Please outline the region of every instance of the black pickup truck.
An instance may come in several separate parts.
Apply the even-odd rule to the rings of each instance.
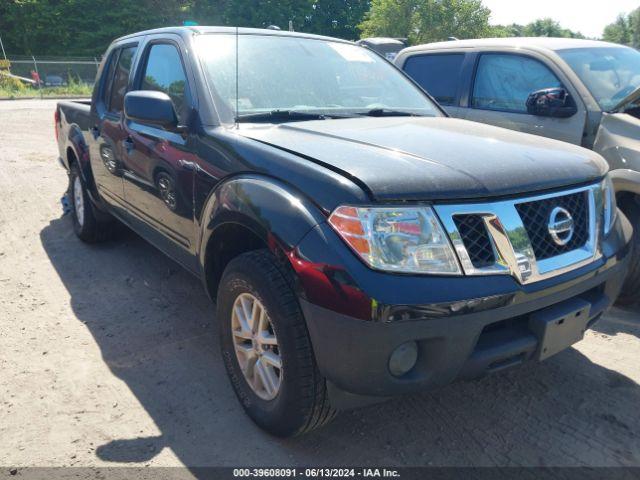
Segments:
[[[617,209],[605,161],[593,151],[552,140],[448,117],[436,103],[400,71],[371,50],[337,39],[279,31],[206,27],[184,27],[141,32],[113,41],[100,68],[91,103],[60,102],[54,115],[61,162],[68,171],[74,230],[84,242],[109,239],[117,218],[199,277],[214,303],[224,361],[235,392],[251,419],[270,432],[283,436],[304,433],[329,421],[339,409],[479,376],[552,355],[577,342],[618,296],[628,265],[631,225]]]

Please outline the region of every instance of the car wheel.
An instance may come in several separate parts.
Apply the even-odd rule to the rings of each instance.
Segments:
[[[71,212],[74,230],[77,236],[83,241],[89,243],[97,243],[111,238],[113,231],[113,221],[109,220],[99,220],[96,215],[95,208],[88,194],[77,165],[73,164],[70,169],[69,182],[69,193],[71,208]]]
[[[617,305],[624,306],[636,304],[640,299],[639,295],[640,289],[640,206],[634,202],[630,202],[625,208],[624,213],[632,224],[634,228],[632,240],[631,264],[621,292],[616,302]]]
[[[234,390],[243,407],[252,420],[262,428],[272,434],[285,437],[305,433],[329,422],[335,415],[335,410],[331,407],[328,399],[325,380],[318,371],[304,318],[295,294],[287,280],[285,270],[268,250],[259,250],[242,254],[231,261],[223,273],[217,297],[217,320],[219,324],[221,348],[225,365]]]

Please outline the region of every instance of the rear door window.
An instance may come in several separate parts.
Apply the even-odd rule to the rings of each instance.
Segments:
[[[450,106],[456,106],[456,102],[462,64],[464,60],[464,54],[443,54],[421,55],[410,57],[405,63],[403,67],[406,73],[414,79],[419,85],[436,99],[441,105]]]
[[[124,97],[127,92],[128,82],[133,60],[137,46],[130,46],[122,49],[117,62],[115,74],[111,90],[111,96],[109,104],[109,111],[115,113],[120,113],[123,109]]]
[[[117,49],[112,51],[112,52],[107,60],[106,66],[104,70],[103,77],[102,86],[103,86],[100,97],[100,102],[103,106],[107,106],[109,102],[111,96],[112,80],[116,62],[117,62],[119,50]]]
[[[529,95],[535,91],[548,88],[562,87],[561,83],[552,71],[541,62],[528,56],[511,54],[482,54],[478,63],[471,101],[472,108],[523,113],[527,112],[526,101]]]

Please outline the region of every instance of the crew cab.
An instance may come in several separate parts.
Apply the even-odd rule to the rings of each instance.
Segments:
[[[628,267],[632,229],[626,217],[618,212],[606,162],[596,153],[577,146],[450,117],[398,69],[372,51],[343,40],[289,32],[215,27],[182,27],[140,32],[113,41],[101,63],[91,102],[59,102],[54,118],[61,162],[68,171],[72,225],[80,240],[97,243],[112,236],[114,220],[123,222],[199,278],[215,304],[222,356],[233,388],[248,415],[265,430],[282,437],[303,433],[328,422],[339,410],[502,370],[530,360],[542,360],[576,343],[618,296]]]
[[[537,37],[533,38],[512,38],[478,39],[438,42],[411,47],[400,51],[394,63],[406,72],[423,88],[433,95],[452,116],[556,139],[589,148],[602,155],[609,164],[618,195],[618,205],[634,225],[640,225],[640,56],[638,50],[617,44],[591,40]],[[640,235],[635,235],[632,265],[618,302],[622,304],[631,304],[640,300]]]

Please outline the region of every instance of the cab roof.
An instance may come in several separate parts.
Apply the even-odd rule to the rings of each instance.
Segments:
[[[346,43],[354,43],[347,40],[337,38],[298,32],[292,32],[281,30],[237,27],[209,26],[174,26],[148,30],[134,33],[117,38],[114,42],[118,42],[124,40],[140,36],[160,34],[176,34],[184,37],[188,36],[204,34],[219,33],[235,34],[237,30],[238,35],[248,35],[246,34],[305,38]]]

